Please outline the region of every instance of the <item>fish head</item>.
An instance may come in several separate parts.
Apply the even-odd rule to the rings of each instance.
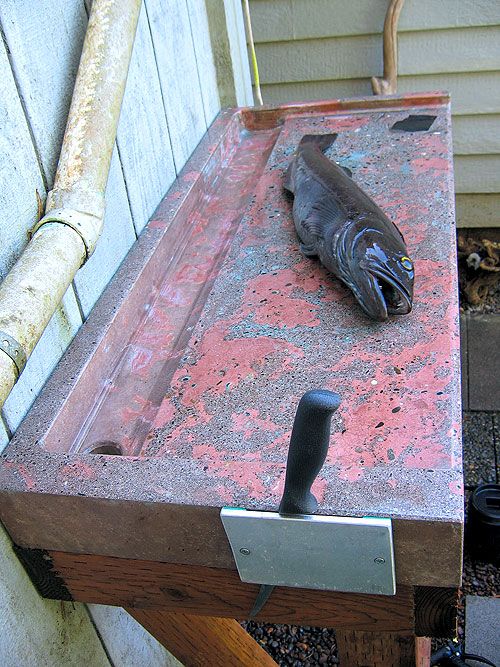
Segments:
[[[352,245],[352,251],[348,260],[349,268],[349,284],[358,301],[367,314],[373,319],[380,321],[385,321],[389,315],[402,315],[411,312],[413,295],[414,265],[408,254],[402,238],[372,230],[363,230],[357,237]]]

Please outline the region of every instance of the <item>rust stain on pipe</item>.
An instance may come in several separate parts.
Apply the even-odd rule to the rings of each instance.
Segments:
[[[118,2],[114,1],[94,2],[85,40],[78,75],[75,86],[54,186],[52,198],[57,198],[58,194],[76,188],[103,193],[106,185],[119,114],[123,97],[139,11],[140,3],[136,0]],[[58,207],[62,202],[55,201]]]
[[[24,357],[29,357],[77,271],[94,250],[102,229],[105,205],[104,195],[141,4],[140,0],[94,0],[79,67],[53,190],[48,193],[45,215],[35,227],[33,238],[0,287],[0,329]],[[0,349],[0,408],[4,402],[18,378],[20,368],[6,351]]]
[[[104,195],[133,45],[140,7],[140,0],[130,0],[119,2],[115,0],[96,0],[93,5],[82,53],[53,189],[47,196],[46,215],[38,224],[38,229],[47,222],[56,221],[70,226],[82,236],[87,250],[87,257],[92,254],[101,231],[105,205]],[[72,211],[79,220],[75,223],[67,213]]]

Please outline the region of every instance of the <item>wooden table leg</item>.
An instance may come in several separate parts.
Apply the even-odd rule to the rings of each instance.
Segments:
[[[415,637],[411,635],[403,635],[395,633],[379,633],[340,629],[335,631],[339,658],[341,667],[415,667]]]
[[[427,637],[416,637],[415,644],[415,663],[416,667],[430,667],[431,649],[431,639]]]
[[[191,615],[155,609],[127,608],[128,612],[186,667],[229,667],[256,667],[276,667],[277,664],[264,650],[240,625],[237,621],[232,619]]]

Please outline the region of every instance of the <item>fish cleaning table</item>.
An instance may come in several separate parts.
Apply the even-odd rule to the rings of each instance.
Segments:
[[[335,627],[344,665],[414,665],[414,636],[445,636],[451,631],[460,576],[463,517],[460,423],[459,335],[449,99],[436,93],[226,111],[219,115],[89,317],[3,455],[1,479],[2,519],[25,565],[44,596],[124,606],[187,664],[274,664],[233,619],[247,618],[259,586],[241,582],[219,513],[224,506],[275,512],[281,498],[291,427],[299,399],[308,389],[325,388],[339,393],[343,401],[333,417],[329,454],[313,488],[321,515],[391,518],[397,586],[395,596],[277,587],[258,618],[272,622]],[[349,291],[314,259],[301,256],[291,216],[291,201],[283,189],[284,172],[302,135],[339,133],[327,156],[352,170],[353,178],[402,230],[416,271],[413,312],[381,323],[368,320]],[[419,114],[436,116],[428,130],[415,131],[392,130],[394,123]],[[233,648],[217,644],[217,633],[236,637]],[[202,662],[203,644],[212,646],[212,658]]]

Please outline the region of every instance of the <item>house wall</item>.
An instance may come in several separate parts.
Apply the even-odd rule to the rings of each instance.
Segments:
[[[500,3],[496,0],[406,0],[399,20],[399,67],[398,90],[402,92],[440,90],[448,90],[452,97],[456,189],[457,197],[457,221],[460,226],[500,226]],[[251,0],[250,7],[264,103],[269,103],[371,95],[370,77],[382,75],[382,31],[388,0]]]
[[[251,88],[243,36],[235,33],[241,23],[241,7],[238,0],[224,0],[228,21],[220,20],[211,34],[205,0],[147,0],[143,1],[106,193],[107,205],[103,233],[94,255],[77,274],[29,361],[0,415],[0,451],[8,442],[53,369],[162,198],[220,109],[220,103],[212,44],[221,40],[235,60],[225,60],[226,75],[231,70],[234,102],[251,103]],[[4,277],[28,242],[28,232],[37,219],[37,192],[43,201],[52,185],[85,32],[90,2],[45,0],[2,0],[0,7],[0,80],[2,84],[0,107],[0,281]],[[0,526],[0,556],[2,563],[0,583],[0,663],[6,667],[106,665],[137,667],[175,664],[175,660],[122,609],[47,601],[39,597],[13,553],[8,536]]]

